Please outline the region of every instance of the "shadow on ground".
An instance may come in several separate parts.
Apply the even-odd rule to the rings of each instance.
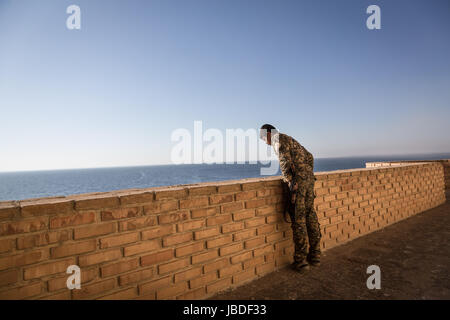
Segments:
[[[450,193],[447,192],[447,202],[442,205],[335,248],[328,250],[323,254],[322,265],[303,275],[297,273],[288,267],[270,274],[232,291],[225,292],[210,298],[218,300],[261,300],[268,299],[272,300],[321,299],[450,299]],[[366,285],[366,280],[370,275],[365,272],[369,265],[378,265],[381,270],[381,290],[369,290]]]

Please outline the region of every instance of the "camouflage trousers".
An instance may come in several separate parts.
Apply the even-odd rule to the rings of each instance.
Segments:
[[[320,258],[320,242],[321,236],[320,225],[314,207],[314,197],[315,199],[314,186],[315,178],[313,174],[298,180],[298,189],[296,194],[295,211],[295,216],[291,217],[293,234],[293,238],[295,246],[294,259],[295,262],[303,262],[308,256],[312,258]],[[307,249],[308,241],[309,243],[309,254]]]

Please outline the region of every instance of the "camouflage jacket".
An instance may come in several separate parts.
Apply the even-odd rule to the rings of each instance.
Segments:
[[[307,179],[313,175],[314,161],[312,154],[308,151],[298,142],[294,138],[282,133],[274,134],[272,144],[274,147],[275,153],[279,156],[279,161],[284,181],[289,183],[294,179],[297,181]]]

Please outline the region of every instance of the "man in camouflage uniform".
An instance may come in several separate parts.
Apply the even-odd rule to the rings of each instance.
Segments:
[[[295,204],[295,213],[291,218],[294,241],[295,245],[294,262],[293,266],[297,271],[302,272],[309,269],[309,264],[315,266],[320,265],[320,240],[321,236],[320,227],[314,207],[314,184],[316,179],[313,172],[314,160],[312,154],[308,151],[294,139],[286,134],[280,133],[272,125],[266,124],[261,127],[261,138],[269,145],[273,146],[275,152],[278,156],[281,169],[284,181],[288,184],[292,198],[290,199],[292,204]],[[307,239],[309,239],[309,254],[307,250]]]

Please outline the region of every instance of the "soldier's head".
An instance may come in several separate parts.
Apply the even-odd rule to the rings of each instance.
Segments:
[[[265,141],[268,145],[271,145],[271,137],[276,133],[278,133],[278,130],[273,126],[269,124],[264,124],[260,129],[260,138]]]

